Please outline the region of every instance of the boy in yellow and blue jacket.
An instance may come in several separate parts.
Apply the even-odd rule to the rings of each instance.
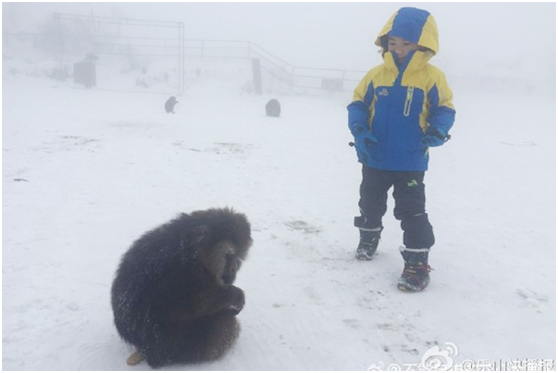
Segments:
[[[382,48],[384,62],[367,73],[354,91],[353,101],[348,107],[350,129],[355,138],[355,145],[359,162],[363,164],[359,204],[361,215],[355,218],[355,225],[360,231],[360,240],[355,257],[362,260],[371,260],[377,248],[382,230],[382,218],[387,209],[387,194],[392,185],[395,202],[394,216],[400,221],[404,234],[400,250],[405,262],[405,267],[397,288],[406,291],[419,291],[424,289],[430,281],[428,259],[428,254],[435,241],[432,227],[425,209],[425,195],[424,174],[428,167],[429,148],[443,145],[449,138],[449,131],[454,123],[455,111],[452,101],[452,93],[442,72],[427,62],[438,52],[438,30],[434,19],[429,12],[416,8],[404,7],[395,13],[380,32],[375,44]]]

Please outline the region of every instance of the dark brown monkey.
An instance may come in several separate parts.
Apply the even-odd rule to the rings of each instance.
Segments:
[[[238,336],[239,326],[235,316],[244,307],[244,292],[232,284],[252,242],[249,223],[245,215],[226,208],[197,211],[190,214],[180,214],[177,218],[146,233],[133,243],[122,259],[112,286],[112,304],[116,328],[123,339],[138,350],[127,360],[130,365],[145,359],[152,368],[175,363],[199,362],[216,359],[229,349]]]
[[[278,100],[276,99],[272,99],[267,102],[267,103],[265,107],[266,113],[267,116],[274,117],[279,117],[281,112],[281,106]]]
[[[165,109],[167,113],[173,113],[174,115],[174,107],[178,101],[177,101],[175,96],[171,96],[165,103]]]

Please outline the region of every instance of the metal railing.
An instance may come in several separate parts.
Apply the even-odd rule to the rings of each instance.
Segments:
[[[180,92],[184,86],[184,63],[185,59],[199,58],[204,59],[216,58],[229,59],[260,59],[261,69],[271,78],[291,88],[333,91],[352,91],[366,72],[355,70],[319,68],[295,66],[274,55],[255,43],[249,41],[184,39],[184,26],[180,23],[160,23],[156,21],[128,20],[124,21],[119,19],[94,17],[95,21],[118,25],[124,23],[129,26],[134,25],[141,27],[160,27],[175,28],[178,34],[177,38],[164,38],[123,35],[97,35],[89,34],[85,35],[65,34],[52,35],[40,34],[17,34],[3,33],[3,44],[9,47],[11,38],[21,39],[30,38],[35,49],[52,49],[58,55],[65,53],[64,49],[80,43],[88,44],[91,52],[102,55],[124,55],[129,52],[136,56],[171,58],[176,60],[178,67]],[[76,20],[81,21],[81,16],[61,15],[54,16],[57,21]],[[64,43],[53,42],[53,37],[63,39]],[[83,17],[88,21],[93,22],[91,17]]]
[[[272,54],[260,46],[250,41],[185,39],[185,58],[238,58],[242,59],[257,58],[261,59],[261,68],[271,77],[293,88],[314,89],[333,91],[352,91],[364,75],[366,71],[306,67],[296,66],[291,64]]]

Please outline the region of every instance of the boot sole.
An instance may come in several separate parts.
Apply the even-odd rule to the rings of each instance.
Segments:
[[[359,255],[355,255],[355,258],[360,261],[371,261],[373,258],[373,256],[368,257],[370,256]]]
[[[405,284],[398,284],[397,286],[399,290],[406,292],[420,292],[427,288],[429,284],[430,281],[429,281],[425,283],[423,287],[412,287]]]
[[[400,285],[398,285],[398,288],[400,291],[412,293],[413,292],[419,292],[423,291],[426,287],[420,288],[412,288]]]

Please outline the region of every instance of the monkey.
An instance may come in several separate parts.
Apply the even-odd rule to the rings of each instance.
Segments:
[[[245,215],[228,208],[215,208],[189,213],[182,213],[170,221],[145,233],[131,245],[122,257],[111,288],[111,301],[116,329],[123,340],[135,347],[136,351],[128,359],[129,366],[138,363],[143,359],[153,368],[171,364],[200,362],[214,360],[222,356],[233,345],[239,334],[241,328],[235,316],[243,309],[245,302],[244,292],[233,284],[252,243],[250,224]]]
[[[176,103],[178,103],[175,96],[171,96],[165,103],[165,109],[167,113],[171,113],[175,114],[174,111],[174,107]]]
[[[266,110],[266,115],[272,117],[279,117],[281,112],[281,106],[278,100],[276,99],[272,99],[266,104],[265,108]]]

